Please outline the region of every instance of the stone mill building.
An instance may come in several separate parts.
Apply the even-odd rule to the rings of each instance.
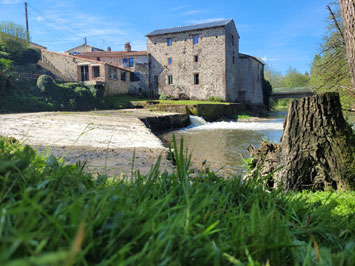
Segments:
[[[147,35],[147,51],[150,56],[150,85],[152,89],[156,89],[159,94],[177,97],[186,95],[188,98],[207,99],[212,96],[221,98],[227,101],[236,102],[263,103],[262,84],[262,79],[263,63],[254,57],[239,53],[239,41],[240,37],[238,33],[233,20],[229,19],[209,23],[156,30]]]
[[[40,65],[62,80],[83,82],[86,84],[103,87],[106,95],[123,94],[127,93],[153,95],[164,95],[176,98],[208,100],[211,96],[232,102],[262,104],[263,100],[262,85],[263,63],[255,57],[239,53],[239,36],[233,20],[229,19],[207,23],[156,30],[146,35],[147,39],[147,51],[133,51],[129,42],[125,43],[125,49],[121,51],[113,51],[109,48],[105,51],[99,48],[90,46],[85,43],[69,50],[64,54],[57,53],[42,49],[42,58]]]

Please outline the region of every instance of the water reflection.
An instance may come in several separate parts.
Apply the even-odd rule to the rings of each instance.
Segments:
[[[192,163],[195,168],[200,168],[205,159],[211,170],[216,170],[220,169],[219,173],[224,175],[239,174],[246,171],[242,166],[243,162],[242,158],[249,158],[247,150],[248,145],[259,146],[262,139],[267,139],[273,142],[279,142],[282,132],[282,127],[283,121],[279,119],[262,122],[224,122],[210,123],[192,128],[167,133],[160,136],[165,143],[171,143],[173,134],[179,139],[183,135],[185,144],[189,148],[189,152],[192,153]]]

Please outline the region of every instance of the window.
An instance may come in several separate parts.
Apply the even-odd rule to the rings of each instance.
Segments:
[[[171,85],[173,84],[173,76],[172,75],[168,75],[168,84]]]
[[[170,58],[172,57],[168,58],[168,64],[171,65],[172,63],[172,58]]]
[[[89,72],[88,74],[89,70],[88,65],[84,65],[82,66],[81,67],[81,81],[88,81],[89,79]]]
[[[129,67],[133,67],[134,65],[134,59],[133,58],[129,58]]]
[[[101,77],[100,76],[100,67],[98,66],[93,66],[92,68],[93,74],[93,78]]]
[[[133,67],[134,65],[134,58],[123,58],[123,67],[127,68],[128,67]]]
[[[233,56],[233,61],[232,59],[234,65],[235,63],[235,56]]]
[[[194,75],[194,84],[197,85],[199,84],[199,74],[197,73],[195,74]]]
[[[131,82],[140,81],[140,73],[138,72],[131,72],[130,75],[130,80]]]
[[[121,81],[126,81],[126,72],[121,72]]]
[[[167,44],[168,46],[172,46],[172,39],[170,38],[167,39]]]
[[[100,61],[100,57],[97,57],[97,61]]]
[[[127,68],[128,67],[128,63],[129,59],[127,58],[123,58],[123,67]]]
[[[199,43],[199,35],[194,35],[193,38],[193,44],[195,45]]]
[[[232,46],[234,46],[234,37],[235,36],[231,35],[232,41]]]
[[[117,70],[116,68],[108,67],[108,73],[109,79],[116,80],[117,80]]]
[[[195,55],[194,58],[194,62],[198,62],[198,55]]]

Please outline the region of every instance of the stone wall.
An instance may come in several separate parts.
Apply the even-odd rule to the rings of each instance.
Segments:
[[[240,64],[239,59],[239,35],[236,28],[234,23],[229,23],[225,26],[226,32],[226,72],[226,100],[232,102],[237,101],[238,97],[238,65]]]
[[[263,64],[254,58],[250,56],[241,54],[239,58],[239,62],[238,69],[239,67],[238,82],[238,92],[244,92],[245,96],[245,102],[256,104],[263,104],[262,79]],[[243,102],[240,96],[238,101]]]
[[[111,66],[106,65],[106,78],[105,91],[105,95],[109,95],[126,94],[130,91],[131,84],[130,79],[130,73],[120,69],[117,69],[117,79],[112,79],[109,75],[109,73],[108,68]],[[121,74],[122,72],[126,72],[126,81],[122,81],[121,78]]]
[[[122,52],[94,52],[90,53],[84,53],[79,56],[95,60],[99,60],[103,62],[108,63],[115,66],[126,69],[133,72],[140,72],[140,81],[131,82],[129,90],[130,93],[138,93],[150,90],[149,89],[149,62],[148,55],[138,51],[139,55],[134,54],[138,52],[129,52],[125,54]],[[133,58],[134,62],[133,67],[125,67],[123,64],[123,58]]]
[[[131,84],[130,79],[130,72],[122,69],[118,69],[117,67],[109,65],[105,63],[92,60],[75,56],[53,52],[45,50],[42,50],[42,60],[45,65],[43,66],[48,68],[49,71],[58,72],[62,76],[65,81],[72,81],[81,82],[81,66],[88,65],[88,70],[89,81],[83,82],[87,85],[104,85],[105,89],[105,95],[124,94],[128,93]],[[109,69],[110,67],[117,70],[117,79],[113,79],[109,75]],[[100,76],[95,78],[93,75],[93,67],[99,67],[100,71]],[[121,81],[121,72],[126,72],[126,81]]]
[[[155,36],[149,36],[147,39],[147,51],[151,54],[150,75],[150,79],[151,89],[160,94],[174,96],[176,97],[183,93],[191,98],[206,99],[211,96],[217,96],[225,99],[225,79],[226,81],[225,72],[225,59],[226,55],[225,50],[225,29],[222,27],[214,28]],[[194,46],[193,41],[193,35],[199,35],[199,43]],[[194,74],[199,74],[199,85],[194,85]],[[173,76],[173,85],[168,85],[168,74]],[[172,38],[172,46],[167,45],[167,38]],[[168,58],[172,58],[172,64],[168,65]],[[198,62],[194,62],[194,56],[198,56]]]

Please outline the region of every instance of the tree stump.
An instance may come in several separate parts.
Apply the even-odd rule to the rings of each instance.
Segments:
[[[273,187],[296,191],[307,190],[325,190],[330,188],[344,190],[355,189],[355,137],[351,128],[346,122],[342,114],[341,105],[338,93],[327,93],[313,96],[312,96],[293,101],[289,107],[288,114],[284,124],[284,130],[279,147],[268,152],[267,156],[257,158],[255,166],[259,165],[258,173],[264,176],[272,174],[267,168],[274,170],[279,168],[266,183]]]

